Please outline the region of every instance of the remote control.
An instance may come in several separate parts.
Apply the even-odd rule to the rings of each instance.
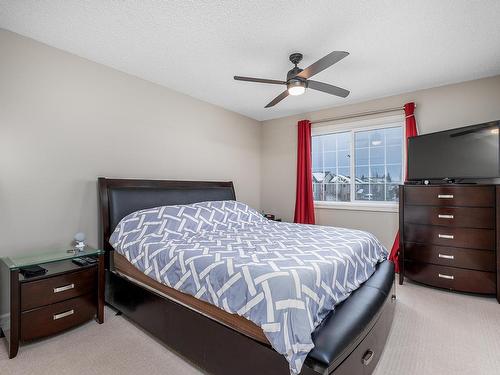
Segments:
[[[92,264],[93,264],[97,263],[97,259],[94,258],[89,256],[84,256],[86,257],[82,257],[87,263]]]
[[[78,266],[83,266],[88,265],[87,261],[81,258],[75,258],[71,261],[75,264],[80,265]]]

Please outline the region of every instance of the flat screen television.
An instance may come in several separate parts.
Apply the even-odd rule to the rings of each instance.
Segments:
[[[408,139],[408,181],[431,180],[446,180],[453,181],[498,178],[500,175],[499,148],[500,136],[499,138],[500,120],[418,136]]]

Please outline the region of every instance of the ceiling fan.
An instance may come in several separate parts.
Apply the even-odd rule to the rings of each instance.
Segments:
[[[301,95],[309,88],[345,98],[349,95],[349,91],[339,87],[308,79],[324,70],[349,55],[349,53],[344,51],[334,51],[320,59],[305,69],[302,69],[297,66],[304,56],[300,53],[294,53],[289,56],[290,61],[296,66],[288,71],[286,81],[237,76],[233,76],[235,80],[261,83],[287,85],[287,90],[284,91],[264,107],[267,108],[272,107],[290,95],[296,96]]]

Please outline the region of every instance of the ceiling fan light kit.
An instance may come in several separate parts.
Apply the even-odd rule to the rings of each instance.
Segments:
[[[295,65],[287,74],[286,81],[273,80],[249,77],[234,76],[235,80],[260,83],[287,85],[287,90],[284,91],[264,107],[267,108],[274,106],[289,95],[296,96],[304,94],[307,88],[309,88],[345,98],[349,95],[349,91],[339,87],[308,79],[322,71],[349,55],[349,52],[339,51],[334,51],[312,64],[304,70],[298,67],[298,63],[302,60],[303,56],[301,53],[294,53],[289,56],[290,61]]]
[[[287,88],[288,94],[294,96],[298,96],[304,94],[306,89],[306,83],[305,81],[297,80],[290,80],[287,84]]]

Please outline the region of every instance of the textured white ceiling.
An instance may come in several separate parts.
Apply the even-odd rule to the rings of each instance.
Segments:
[[[0,0],[0,27],[13,31],[89,59],[112,67],[259,120],[274,118],[434,86],[500,74],[500,0],[397,0],[345,1],[198,0],[194,1],[98,0]],[[272,109],[263,109],[265,105],[283,90],[280,86],[238,82],[232,79],[234,74],[284,80],[286,72],[292,67],[287,56],[295,50],[304,54],[303,68],[333,50],[347,50],[351,55],[313,79],[348,88],[352,93],[346,100],[311,90],[302,96],[289,97]]]

